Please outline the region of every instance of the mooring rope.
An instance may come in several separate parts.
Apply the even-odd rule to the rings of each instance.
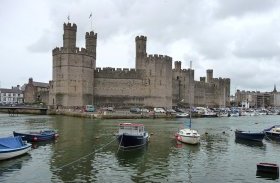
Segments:
[[[116,138],[113,139],[113,140],[104,145],[98,149],[97,149],[94,151],[80,158],[78,158],[78,159],[66,164],[59,167],[56,169],[62,169],[75,163],[78,162],[83,159],[93,154],[106,147],[116,140]]]
[[[123,135],[122,133],[121,141],[120,141],[117,153],[118,153],[121,146],[122,141],[123,137]]]

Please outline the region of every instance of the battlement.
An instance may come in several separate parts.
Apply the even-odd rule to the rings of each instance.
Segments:
[[[140,36],[136,36],[135,41],[142,40],[143,41],[147,41],[147,37],[142,35]]]
[[[87,31],[85,37],[86,39],[89,38],[95,38],[96,40],[97,36],[97,33],[95,33],[92,31],[88,32]]]
[[[112,68],[110,67],[100,68],[99,67],[95,69],[94,73],[96,78],[102,78],[119,79],[142,79],[144,75],[144,72],[141,70],[132,69],[126,68]]]
[[[154,62],[152,61],[159,62],[157,61],[168,62],[172,62],[172,57],[170,57],[166,55],[151,54],[150,53],[147,57],[147,61],[150,62]]]
[[[68,24],[64,23],[64,30],[70,30],[77,31],[77,26],[74,22],[73,25],[70,23],[66,23]]]
[[[69,53],[75,54],[88,55],[92,56],[93,52],[84,48],[77,48],[79,47],[73,48],[57,47],[52,50],[53,55],[61,54],[66,53],[68,54]]]

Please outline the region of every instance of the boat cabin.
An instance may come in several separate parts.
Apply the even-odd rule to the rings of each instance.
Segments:
[[[274,133],[278,133],[279,135],[280,131],[280,128],[273,128],[272,131]]]
[[[119,124],[119,135],[125,134],[134,135],[144,135],[145,131],[144,129],[144,125],[142,124],[125,123],[120,123],[122,124]]]

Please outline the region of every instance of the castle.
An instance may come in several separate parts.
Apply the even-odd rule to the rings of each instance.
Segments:
[[[213,78],[213,70],[207,70],[207,77],[201,77],[199,82],[194,80],[194,69],[181,69],[181,61],[175,61],[175,68],[172,68],[172,57],[154,54],[155,55],[148,54],[146,49],[147,37],[138,35],[135,39],[136,46],[135,69],[119,68],[96,68],[96,59],[97,33],[92,31],[85,34],[85,48],[76,48],[76,36],[77,28],[76,24],[64,23],[63,47],[53,49],[52,53],[53,57],[53,66],[52,81],[50,81],[49,102],[49,106],[60,106],[68,108],[90,104],[97,106],[129,107],[133,106],[160,107],[164,107],[171,108],[172,106],[185,105],[216,107],[230,106],[230,79],[217,78]]]

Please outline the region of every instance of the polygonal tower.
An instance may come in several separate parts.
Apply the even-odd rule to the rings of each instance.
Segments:
[[[136,69],[144,69],[144,63],[146,56],[147,58],[146,47],[147,37],[145,36],[138,36],[135,38],[136,46]]]
[[[63,47],[66,48],[75,48],[76,46],[76,36],[77,28],[76,24],[71,25],[71,23],[64,23],[64,27],[63,42]]]
[[[80,48],[76,47],[76,36],[77,28],[76,24],[71,25],[70,23],[64,24],[63,47],[53,49],[53,80],[51,81],[49,103],[51,105],[64,107],[68,108],[93,104],[93,93],[94,75],[94,71],[96,64],[96,44],[97,34],[94,34],[94,32],[86,33],[85,37],[86,41],[86,48]]]
[[[97,39],[97,33],[95,33],[92,31],[90,32],[86,32],[85,38],[86,42],[86,50],[87,50],[92,53],[93,58],[96,60],[96,55]],[[93,67],[96,68],[96,65]]]

